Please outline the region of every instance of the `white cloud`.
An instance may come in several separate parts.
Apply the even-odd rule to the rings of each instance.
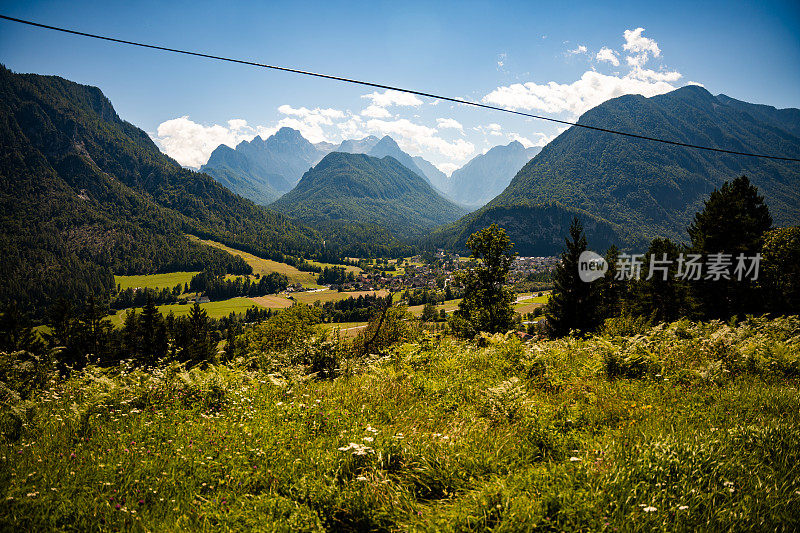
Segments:
[[[422,100],[412,94],[402,92],[393,90],[387,90],[382,93],[376,91],[370,94],[362,95],[362,98],[369,99],[371,100],[373,105],[381,107],[388,107],[393,105],[398,106],[411,106],[415,107],[423,104]]]
[[[280,105],[278,111],[283,114],[288,116],[278,121],[278,127],[289,127],[298,130],[302,135],[312,143],[316,143],[329,140],[329,136],[326,134],[324,126],[333,126],[337,120],[345,119],[348,116],[343,112],[339,110],[331,108],[321,108],[309,109],[305,107],[295,108],[289,105]]]
[[[439,130],[446,129],[457,129],[463,133],[463,125],[454,119],[450,118],[437,118],[437,126]]]
[[[367,117],[374,118],[389,118],[393,115],[385,108],[373,104],[362,110],[360,114]]]
[[[634,30],[625,30],[623,35],[626,42],[622,48],[633,55],[626,56],[626,60],[629,66],[637,68],[641,68],[649,59],[649,54],[652,53],[654,57],[659,57],[661,52],[657,43],[653,40],[642,36],[644,28],[640,27]]]
[[[676,89],[666,81],[637,77],[630,74],[621,77],[602,74],[594,71],[586,71],[579,80],[569,84],[560,84],[553,82],[542,84],[530,82],[497,88],[483,98],[484,102],[507,107],[511,109],[540,110],[550,113],[568,112],[573,115],[579,115],[607,100],[626,94],[641,94],[649,97]],[[671,77],[679,78],[681,74],[675,73]]]
[[[577,116],[607,100],[626,94],[639,94],[648,97],[668,92],[677,88],[672,84],[683,77],[678,71],[657,71],[643,68],[650,56],[659,57],[662,52],[654,40],[642,36],[643,28],[624,31],[625,43],[622,47],[633,55],[625,57],[630,68],[628,73],[608,75],[593,71],[587,71],[577,81],[561,84],[553,81],[542,84],[534,82],[520,83],[498,87],[482,98],[484,102],[503,106],[512,109],[539,110],[551,113],[567,113]],[[595,57],[601,61],[607,61],[616,66],[620,64],[614,51],[605,47]]]
[[[154,140],[166,154],[185,166],[197,168],[206,163],[212,151],[222,144],[235,148],[240,142],[252,140],[257,134],[266,137],[274,133],[275,129],[262,126],[250,127],[244,119],[233,119],[228,121],[227,126],[216,124],[208,126],[193,122],[187,115],[160,123],[158,127]]]
[[[576,49],[570,50],[568,50],[568,53],[573,54],[584,54],[588,51],[586,46],[584,45],[580,45],[575,48]]]
[[[642,36],[642,32],[645,31],[644,28],[640,27],[634,30],[625,30],[623,35],[626,42],[623,46],[623,49],[634,53],[645,53],[650,52],[657,58],[660,54],[660,49],[657,43],[653,40]]]
[[[454,163],[442,163],[434,165],[440,170],[445,173],[448,177],[452,175],[453,172],[462,166]]]
[[[560,128],[557,132],[551,135],[539,132],[535,132],[536,139],[532,140],[516,133],[509,133],[506,137],[511,141],[518,141],[526,148],[534,147],[535,146],[542,147],[546,145],[568,128]]]
[[[615,51],[607,47],[603,47],[596,55],[596,60],[599,61],[609,62],[614,66],[619,66],[620,62],[618,58],[618,53]]]
[[[475,148],[473,144],[463,139],[459,139],[450,142],[437,136],[437,129],[414,123],[407,119],[403,118],[391,121],[378,119],[370,119],[366,124],[368,130],[380,135],[390,135],[395,139],[403,150],[415,153],[419,153],[427,151],[435,151],[452,160],[463,160],[474,152]]]
[[[473,128],[473,130],[484,134],[485,135],[498,136],[502,135],[502,128],[500,124],[495,123],[491,123],[485,126],[478,126]]]

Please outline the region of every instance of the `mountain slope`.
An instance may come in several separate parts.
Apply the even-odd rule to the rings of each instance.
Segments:
[[[422,178],[429,184],[432,184],[424,172],[417,166],[412,157],[401,149],[394,139],[386,135],[367,152],[367,155],[377,158],[382,158],[388,156],[392,157],[403,165],[408,169]]]
[[[241,151],[233,149],[226,145],[221,145],[212,152],[207,164],[202,167],[201,171],[211,175],[215,180],[235,193],[262,205],[267,205],[289,190],[291,186],[284,176],[274,173],[253,161]]]
[[[572,210],[581,210],[609,222],[618,233],[617,243],[629,246],[660,235],[683,241],[686,228],[711,191],[725,181],[746,174],[765,197],[777,225],[796,224],[800,218],[800,164],[682,148],[572,127],[543,148],[537,156],[522,168],[505,190],[482,209],[436,235],[438,242],[455,242],[455,235],[477,217],[487,222],[498,218],[501,209],[516,205],[536,206],[555,202]],[[663,95],[647,98],[634,94],[610,100],[587,112],[579,119],[580,123],[696,144],[742,151],[800,157],[800,138],[792,132],[796,126],[797,110],[781,110],[713,96],[700,86],[688,86]],[[525,239],[529,231],[523,222],[512,236],[512,240]],[[538,222],[530,218],[527,222],[532,230]]]
[[[380,225],[399,235],[418,234],[437,225],[451,222],[463,214],[464,210],[444,199],[422,178],[392,157],[377,158],[361,154],[350,154],[334,152],[325,157],[318,165],[306,173],[295,188],[272,204],[271,208],[306,222],[315,223],[322,221],[346,221]]]
[[[441,171],[434,165],[420,156],[415,156],[411,158],[417,166],[424,174],[428,181],[440,192],[444,194],[447,189],[450,180],[445,173]]]
[[[206,175],[183,169],[173,160],[161,153],[145,132],[119,118],[101,90],[52,76],[14,74],[0,65],[0,138],[3,147],[0,165],[0,237],[5,256],[0,265],[0,304],[13,300],[37,310],[57,298],[84,299],[90,294],[105,298],[113,284],[113,273],[148,273],[201,267],[212,259],[220,261],[223,256],[186,240],[184,233],[208,236],[235,247],[278,259],[283,254],[315,255],[321,251],[318,233],[233,194]]]
[[[233,150],[225,145],[221,145],[213,151],[208,161],[201,169],[234,192],[263,205],[270,203],[289,190],[297,183],[303,173],[320,161],[326,153],[325,146],[319,148],[308,141],[296,130],[284,127],[265,140],[257,136],[251,141],[243,141]]]
[[[486,204],[505,189],[519,170],[542,149],[537,147],[526,150],[517,140],[505,146],[495,146],[484,154],[478,155],[452,174],[445,192],[455,201],[467,206],[480,206]]]

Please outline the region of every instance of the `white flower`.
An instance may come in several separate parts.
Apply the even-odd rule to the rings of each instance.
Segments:
[[[683,505],[678,507],[679,510],[688,510],[689,507],[687,505]]]
[[[372,437],[363,437],[362,441],[363,440],[367,442],[373,442],[374,440],[374,438]]]
[[[360,482],[364,482],[368,480],[367,479],[365,476],[359,476],[355,479]]]
[[[374,453],[373,449],[361,444],[350,442],[347,446],[339,447],[338,450],[343,451],[348,451],[353,450],[352,453],[354,455],[365,455],[368,453]]]
[[[571,456],[569,460],[572,462],[578,462],[582,460],[580,457],[577,457],[573,456],[572,458]]]
[[[374,433],[378,433],[378,430],[371,427],[371,425],[368,425],[366,429],[366,431],[368,431]]]
[[[645,512],[656,512],[657,510],[657,508],[652,506],[647,506],[649,507],[644,507],[643,510]]]

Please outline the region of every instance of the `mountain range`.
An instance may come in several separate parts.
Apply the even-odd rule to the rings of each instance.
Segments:
[[[485,226],[493,222],[510,222],[512,240],[522,255],[558,253],[567,228],[563,223],[554,223],[548,232],[541,221],[557,211],[564,213],[555,219],[565,221],[573,214],[579,214],[592,227],[587,232],[591,245],[601,249],[612,243],[636,248],[653,237],[667,237],[681,241],[686,239],[686,229],[713,189],[741,175],[747,175],[765,198],[777,225],[797,224],[800,219],[800,167],[797,163],[690,149],[573,126],[561,134],[520,170],[505,190],[485,206],[455,223],[436,231],[426,242],[430,245],[460,249],[473,228]],[[626,95],[608,101],[588,111],[579,118],[579,123],[693,144],[746,152],[800,157],[799,111],[752,104],[721,95],[714,96],[701,86],[690,85],[659,96]]]
[[[456,203],[473,208],[480,207],[502,191],[521,167],[541,149],[537,148],[526,149],[516,141],[506,146],[498,146],[470,161],[450,178],[430,162],[419,156],[412,156],[402,150],[391,136],[380,138],[373,136],[343,141],[338,145],[323,142],[314,144],[304,138],[299,131],[284,127],[265,140],[257,136],[251,141],[243,141],[234,149],[222,144],[215,149],[201,170],[232,191],[261,205],[268,205],[293,188],[305,171],[317,164],[328,153],[337,152],[367,155],[380,158],[390,156],[433,186],[438,192]]]
[[[486,204],[505,189],[519,170],[537,154],[541,151],[541,147],[525,148],[519,141],[514,141],[504,146],[500,145],[492,148],[485,153],[477,156],[460,168],[454,171],[443,190],[448,197],[460,204],[476,208]]]
[[[297,186],[269,207],[304,222],[314,224],[325,221],[345,221],[379,225],[398,235],[410,236],[419,234],[436,226],[454,221],[467,211],[443,198],[428,182],[392,156],[375,157],[361,153],[332,152],[323,158],[321,162],[304,174]]]
[[[234,192],[259,204],[266,205],[290,190],[299,180],[303,173],[318,162],[328,153],[327,146],[318,147],[308,141],[296,130],[284,127],[265,140],[258,136],[251,141],[243,141],[234,149],[224,144],[217,147],[212,153],[208,161],[200,170],[210,175],[220,183]]]
[[[380,137],[369,136],[359,140],[346,140],[338,145],[327,143],[313,144],[304,138],[299,131],[285,127],[265,140],[258,136],[251,141],[242,141],[233,149],[224,144],[217,147],[200,170],[210,175],[220,183],[232,191],[261,205],[268,205],[293,188],[305,172],[316,164],[328,153],[337,152],[364,154],[379,158],[390,156],[432,185],[434,181],[441,184],[447,177],[433,165],[420,157],[413,158],[401,149],[394,139],[389,136]]]

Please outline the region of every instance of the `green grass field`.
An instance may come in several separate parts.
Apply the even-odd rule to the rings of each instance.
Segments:
[[[291,283],[299,283],[305,287],[316,288],[321,287],[316,282],[316,275],[312,272],[306,272],[298,270],[297,268],[287,264],[261,258],[249,253],[231,248],[223,244],[209,240],[203,240],[190,235],[190,239],[222,250],[242,258],[252,267],[254,273],[267,274],[274,272],[285,274]]]
[[[295,301],[311,305],[318,301],[322,303],[337,301],[349,298],[357,298],[360,296],[377,294],[379,296],[385,296],[389,293],[385,289],[376,291],[345,291],[341,292],[329,290],[325,290],[320,292],[308,292],[292,293],[291,295]]]
[[[456,299],[452,300],[448,300],[441,304],[436,304],[436,311],[439,312],[442,308],[448,314],[457,309],[461,299]],[[408,309],[410,312],[416,316],[421,316],[424,306],[425,305],[418,305],[414,306],[409,306]]]
[[[239,297],[226,300],[204,303],[200,305],[207,313],[210,318],[221,318],[227,316],[232,312],[243,313],[249,308],[254,306],[261,307],[266,307],[249,298]],[[158,306],[159,311],[165,315],[171,312],[176,316],[183,316],[188,314],[193,304],[174,304],[172,305],[164,305]],[[116,314],[109,317],[110,322],[116,327],[121,326],[124,320],[125,315],[128,310],[119,310]],[[137,308],[136,311],[141,313],[141,308]]]
[[[434,336],[411,339],[381,358],[341,360],[348,372],[333,379],[316,379],[287,368],[280,373],[234,365],[186,371],[175,365],[152,371],[90,368],[64,382],[52,382],[32,398],[0,413],[4,437],[0,442],[0,522],[6,531],[533,531],[797,531],[800,527],[800,319],[745,320],[737,324],[675,322],[653,328],[636,337],[609,336],[522,343],[513,336],[487,338],[484,347]]]
[[[172,289],[178,284],[184,285],[190,282],[192,277],[200,272],[175,272],[160,274],[124,276],[115,276],[115,282],[124,290],[130,288],[145,288],[160,289],[167,288]]]

